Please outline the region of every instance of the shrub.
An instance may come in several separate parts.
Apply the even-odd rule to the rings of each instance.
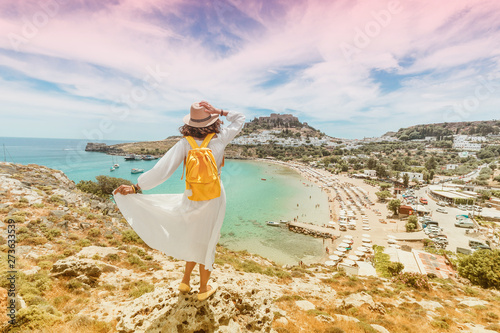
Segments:
[[[97,182],[92,181],[88,181],[82,180],[76,185],[81,191],[94,194],[102,198],[108,199],[111,198],[113,190],[123,184],[128,185],[132,185],[131,181],[121,178],[111,177],[103,175],[100,175],[95,177],[97,180]]]
[[[496,249],[497,250],[482,250],[476,251],[471,255],[460,258],[458,270],[459,275],[468,279],[474,284],[482,287],[483,288],[493,288],[500,289],[500,250]]]
[[[142,239],[140,239],[140,238],[135,231],[131,229],[127,229],[122,232],[122,241],[126,243],[143,243]]]
[[[104,260],[109,261],[116,262],[114,261],[119,261],[120,259],[119,255],[117,254],[113,254],[111,253],[107,255],[104,258]]]
[[[99,228],[91,228],[88,232],[88,236],[91,237],[99,237],[101,234],[101,232]]]
[[[45,326],[53,326],[57,322],[62,322],[62,314],[50,305],[48,304],[37,304],[19,310],[16,317],[16,323],[9,327],[12,329],[17,328],[21,328],[33,330],[38,329]]]
[[[390,263],[387,267],[388,272],[393,276],[395,276],[399,274],[403,271],[404,267],[404,266],[402,263],[398,262],[390,262]]]
[[[82,240],[78,241],[78,245],[81,247],[85,247],[90,246],[92,245],[91,241],[87,239],[80,239]]]
[[[429,290],[430,286],[428,278],[426,275],[418,273],[406,272],[397,275],[393,278],[393,282],[399,282],[404,284],[407,286],[412,287],[416,289],[424,289]]]
[[[146,293],[148,293],[154,291],[154,287],[153,285],[143,281],[135,281],[133,282],[128,284],[124,286],[123,285],[123,290],[129,290],[129,296],[135,298],[139,297]]]

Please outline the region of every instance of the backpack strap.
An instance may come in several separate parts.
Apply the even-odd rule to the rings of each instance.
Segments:
[[[196,149],[194,148],[199,148],[197,144],[193,138],[192,136],[184,136],[188,142],[190,144],[191,148]],[[186,157],[184,157],[183,168],[182,177],[181,175],[181,180],[182,180],[184,175],[186,162]]]
[[[210,141],[215,134],[216,133],[211,133],[207,135],[201,145],[200,148],[206,148],[208,145]]]
[[[194,148],[199,148],[199,147],[195,141],[192,136],[185,136],[185,137],[191,146],[191,148],[196,149]]]

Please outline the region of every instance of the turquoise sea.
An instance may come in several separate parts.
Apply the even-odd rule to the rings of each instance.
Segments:
[[[295,264],[299,261],[314,262],[323,256],[322,240],[290,232],[284,228],[266,226],[265,221],[291,220],[296,216],[300,221],[323,224],[328,222],[328,207],[327,196],[316,186],[304,179],[295,171],[285,167],[265,162],[227,159],[222,171],[222,180],[226,191],[227,201],[226,215],[222,229],[220,243],[233,250],[246,250],[251,253],[255,253],[272,260],[279,264]],[[102,153],[84,151],[87,141],[74,139],[20,138],[0,137],[0,160],[24,164],[34,163],[63,171],[69,178],[77,183],[81,180],[95,180],[95,176],[102,174],[126,179],[135,182],[140,174],[130,174],[131,168],[142,168],[146,171],[152,168],[158,160],[146,161],[125,161],[123,156],[113,156]],[[181,180],[182,164],[171,178],[159,186],[143,193],[183,193],[185,182]],[[115,162],[121,167],[111,173],[110,168]],[[103,140],[107,144],[115,144],[126,141]]]

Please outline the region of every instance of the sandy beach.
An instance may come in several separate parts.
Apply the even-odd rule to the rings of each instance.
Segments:
[[[323,243],[325,252],[320,262],[322,263],[326,262],[347,234],[351,236],[353,240],[352,249],[349,254],[353,254],[356,249],[364,244],[371,246],[374,244],[386,247],[388,246],[389,235],[404,232],[405,228],[404,222],[394,219],[386,218],[389,214],[385,203],[379,203],[375,194],[379,189],[365,183],[362,179],[352,178],[342,175],[332,175],[327,170],[316,169],[304,164],[296,162],[284,162],[275,160],[261,159],[264,161],[279,164],[293,169],[300,173],[302,177],[320,187],[328,196],[330,212],[330,220],[324,223],[325,227],[331,221],[335,222],[335,240],[329,239],[324,239]],[[353,210],[355,214],[356,230],[339,231],[338,219],[341,208],[341,201],[347,204],[358,201],[363,207],[365,215],[361,215],[360,211]],[[362,239],[370,239],[371,243],[363,243]],[[369,226],[370,230],[363,230],[362,226]],[[363,217],[367,218],[368,223],[363,223]],[[356,192],[362,198],[358,199]],[[362,235],[370,235],[366,238]],[[373,205],[367,204],[372,201]],[[348,198],[350,193],[352,199]]]

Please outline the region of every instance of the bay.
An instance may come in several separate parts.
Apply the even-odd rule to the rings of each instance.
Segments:
[[[326,194],[319,188],[303,178],[296,171],[283,166],[265,162],[249,160],[235,160],[227,159],[222,171],[222,180],[226,191],[227,203],[226,214],[219,243],[233,250],[246,250],[272,260],[279,264],[313,263],[323,256],[322,240],[291,232],[283,227],[271,227],[266,225],[266,221],[292,220],[296,218],[301,221],[322,225],[328,221],[328,203]],[[140,174],[130,174],[131,168],[140,168],[146,171],[152,168],[158,160],[147,161],[141,160],[125,161],[123,156],[113,156],[102,153],[84,151],[87,141],[74,139],[18,138],[0,137],[0,145],[5,144],[5,159],[9,162],[25,164],[34,163],[63,171],[69,178],[77,183],[81,180],[94,180],[97,175],[105,175],[127,179],[135,183]],[[143,193],[180,193],[184,192],[185,182],[181,178],[182,164],[169,180]],[[106,140],[101,142],[108,144],[120,143],[125,141]],[[110,167],[117,162],[121,166],[114,171],[110,171]]]

